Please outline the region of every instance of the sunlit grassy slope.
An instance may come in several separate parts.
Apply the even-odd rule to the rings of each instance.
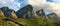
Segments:
[[[53,21],[48,20],[40,18],[41,19],[31,19],[19,18],[14,19],[12,18],[5,18],[4,16],[0,16],[0,26],[60,26],[60,24],[56,23]],[[3,20],[6,19],[9,19],[7,20]],[[9,22],[10,21],[12,22]],[[20,24],[22,25],[19,25]],[[3,19],[3,18],[4,18],[4,19]]]

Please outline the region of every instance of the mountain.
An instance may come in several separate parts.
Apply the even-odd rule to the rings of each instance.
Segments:
[[[58,16],[56,15],[58,14],[52,13],[51,13],[47,15],[50,21],[51,20],[56,22],[60,22],[60,17]]]
[[[45,16],[44,10],[43,9],[39,9],[41,10],[36,11],[36,14],[39,16]]]
[[[26,5],[26,6],[17,11],[16,13],[19,18],[23,17],[27,17],[26,18],[32,17],[33,7],[30,5]]]
[[[14,19],[19,18],[35,18],[35,19],[43,17],[41,18],[45,19],[47,19],[54,20],[52,19],[56,20],[59,19],[60,20],[58,16],[54,13],[53,13],[46,15],[45,14],[43,9],[41,9],[33,13],[33,7],[30,5],[26,5],[26,6],[20,9],[16,12],[14,10],[7,8],[9,7],[4,7],[0,8],[1,15],[2,15],[9,18],[16,18]]]
[[[47,15],[46,16],[43,9],[41,9],[35,12],[33,11],[33,7],[31,5],[28,5],[24,6],[24,7],[20,9],[16,12],[14,10],[7,8],[9,7],[4,7],[0,8],[0,26],[56,26],[60,26],[60,17],[58,16],[56,15],[58,14],[52,13],[51,13]],[[32,21],[32,19],[33,19],[33,20]],[[6,25],[6,24],[7,24],[8,25]]]
[[[10,18],[12,15],[12,17],[15,16],[16,18],[15,14],[16,15],[14,10],[10,9],[7,7],[3,7],[1,8],[0,9],[3,13],[5,15],[3,16]]]
[[[16,14],[19,18],[23,18],[21,17],[26,18],[41,18],[38,16],[42,16],[40,17],[45,16],[44,10],[43,9],[39,10],[34,13],[33,12],[33,7],[30,5],[26,5],[26,6],[17,11]]]
[[[45,14],[43,9],[41,9],[39,10],[34,13],[33,12],[33,17],[39,19],[37,18],[42,18],[40,17],[45,18],[46,15]]]
[[[50,19],[50,18],[52,16],[52,17],[56,17],[50,14],[47,15],[46,16],[43,9],[41,9],[33,13],[33,7],[31,5],[27,5],[17,11],[16,14],[18,16],[18,18],[35,18],[36,19],[36,18],[41,18],[42,17],[43,19]],[[56,14],[55,15],[56,15]],[[51,15],[51,16],[50,15]],[[50,17],[49,16],[50,16]],[[57,17],[58,17],[58,16]]]
[[[53,13],[51,13],[47,15],[49,18],[50,19],[57,19],[60,18],[56,15],[58,14]]]

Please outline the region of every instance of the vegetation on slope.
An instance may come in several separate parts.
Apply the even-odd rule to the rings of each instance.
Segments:
[[[0,19],[0,26],[55,26],[60,26],[60,24],[56,23],[55,23],[52,21],[46,20],[41,18],[39,19],[31,19],[19,18],[14,19],[12,18],[6,18],[3,17],[1,18]],[[8,21],[9,20],[10,21],[15,23],[15,25],[13,25],[13,24],[8,22]],[[3,20],[2,18],[5,18],[4,19]],[[8,19],[8,20],[5,20],[6,19]],[[17,25],[16,24],[17,22]],[[19,25],[19,24],[20,24],[21,25]]]

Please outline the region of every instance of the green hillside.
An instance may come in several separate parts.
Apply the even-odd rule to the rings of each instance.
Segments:
[[[2,16],[2,19],[0,16],[0,26],[60,26],[60,24],[54,22],[49,20],[41,19],[43,18],[37,19],[31,19],[19,18],[14,19],[12,18],[6,18]],[[3,18],[4,18],[4,19],[3,20]]]

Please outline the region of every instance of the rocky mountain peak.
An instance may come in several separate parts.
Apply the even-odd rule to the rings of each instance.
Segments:
[[[0,9],[3,13],[5,15],[3,16],[10,17],[12,16],[12,12],[16,13],[15,12],[14,10],[10,9],[7,7],[3,7],[1,8]]]
[[[45,16],[44,10],[42,9],[41,9],[36,12],[38,16]]]
[[[26,5],[26,6],[17,11],[16,13],[19,18],[24,16],[25,17],[29,17],[30,16],[31,17],[32,16],[33,8],[31,5]]]
[[[50,18],[48,19],[55,20],[59,19],[59,15],[58,17],[57,14],[53,13],[49,13],[51,14],[46,15]]]

